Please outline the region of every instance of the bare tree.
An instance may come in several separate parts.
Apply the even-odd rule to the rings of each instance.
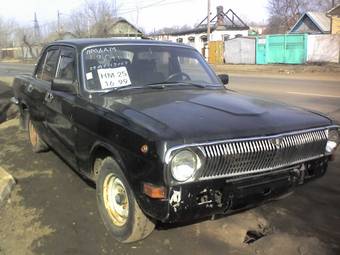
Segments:
[[[115,1],[101,0],[97,1],[93,0],[86,0],[80,8],[72,12],[69,17],[68,21],[66,25],[67,30],[73,33],[78,37],[92,37],[96,36],[99,37],[103,37],[108,36],[112,25],[117,15],[118,10]]]
[[[312,6],[314,11],[326,12],[326,11],[330,10],[333,6],[333,1],[335,6],[339,4],[340,4],[340,0],[312,0]]]
[[[35,49],[34,51],[34,46],[37,46],[37,42],[35,41],[33,28],[31,27],[18,27],[15,31],[15,36],[17,44],[16,46],[18,46],[22,48],[23,54],[23,58],[28,58],[32,57],[33,58],[37,58],[38,56],[38,51],[37,53]],[[29,54],[24,54],[24,48],[26,48],[28,50]]]
[[[289,29],[298,19],[305,11],[309,9],[310,5],[310,0],[269,0],[267,6],[270,16],[269,20],[269,24],[267,32],[272,33],[286,33]]]
[[[269,12],[269,17],[268,24],[267,33],[285,33],[295,24],[302,14],[308,11],[312,11],[325,12],[332,7],[332,0],[268,0],[267,8]],[[339,3],[340,0],[335,0],[335,3]]]
[[[83,37],[89,37],[90,35],[90,30],[89,32],[90,25],[90,21],[83,9],[79,9],[81,10],[76,10],[72,12],[66,25],[65,26],[68,31],[72,32],[75,36],[80,38]]]
[[[64,29],[60,32],[59,25],[56,21],[43,24],[39,24],[39,38],[37,39],[35,26],[19,26],[15,21],[9,20],[5,20],[0,17],[0,47],[11,47],[16,46],[28,49],[28,53],[33,57],[37,57],[37,52],[36,50],[48,42],[62,38],[63,31],[66,31],[77,37],[105,37],[109,36],[113,25],[116,21],[118,8],[115,0],[84,0],[83,4],[69,15],[63,14],[65,15],[61,25]]]
[[[0,47],[13,47],[15,43],[15,35],[14,31],[17,25],[17,23],[13,20],[8,20],[2,19],[0,16]]]
[[[89,1],[86,2],[85,11],[85,13],[89,19],[92,25],[90,28],[90,31],[91,35],[102,37],[108,36],[112,25],[114,21],[117,16],[117,12],[116,5],[108,2],[107,0],[103,0],[95,1],[92,0],[91,2]]]

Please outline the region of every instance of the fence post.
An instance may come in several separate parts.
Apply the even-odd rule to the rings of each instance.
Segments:
[[[266,35],[265,38],[265,58],[264,63],[267,64],[268,64],[269,54],[269,41],[270,35]]]
[[[308,49],[308,35],[306,32],[304,35],[304,63],[305,65],[307,61]]]
[[[289,35],[285,34],[284,34],[283,38],[284,42],[283,49],[284,47],[283,52],[283,62],[286,63],[287,61],[287,36]]]

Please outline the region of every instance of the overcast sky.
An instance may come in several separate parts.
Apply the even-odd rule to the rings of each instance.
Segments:
[[[192,25],[200,21],[206,16],[207,10],[207,0],[116,0],[118,6],[120,10],[118,14],[133,23],[143,28],[148,32],[167,26],[172,26],[176,25],[181,26],[185,24]],[[56,21],[58,9],[62,14],[61,18],[67,18],[67,14],[82,4],[84,0],[3,0],[0,9],[0,17],[13,18],[22,24],[33,25],[34,12],[37,13],[38,20],[41,25],[48,22]],[[223,5],[225,10],[231,8],[245,21],[254,21],[261,22],[267,19],[266,0],[211,0],[212,14],[216,15],[216,6]]]

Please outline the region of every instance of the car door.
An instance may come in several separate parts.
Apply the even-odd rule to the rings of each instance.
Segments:
[[[74,116],[75,102],[77,95],[74,93],[54,90],[50,87],[46,94],[44,99],[46,115],[46,125],[53,138],[54,149],[65,158],[64,159],[73,166],[76,167],[75,146],[76,127],[74,123]],[[75,50],[71,47],[61,46],[54,79],[58,80],[69,81],[70,86],[74,86],[75,87],[74,91],[78,91],[78,79],[76,73],[76,57]]]
[[[46,48],[39,61],[36,69],[31,79],[29,79],[24,91],[25,100],[29,108],[30,117],[34,123],[35,126],[42,138],[49,143],[49,136],[47,132],[46,125],[46,117],[44,107],[45,107],[44,102],[45,96],[51,85],[51,80],[55,75],[56,68],[59,54],[59,47],[54,46]]]

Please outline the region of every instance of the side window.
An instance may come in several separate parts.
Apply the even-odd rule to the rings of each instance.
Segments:
[[[76,80],[75,73],[75,57],[74,50],[70,48],[62,48],[61,53],[59,58],[58,67],[56,75],[56,78],[73,81]]]
[[[36,75],[37,78],[42,80],[51,81],[55,76],[59,52],[59,49],[55,48],[53,49],[48,50],[44,57],[39,64]]]
[[[41,79],[42,75],[43,66],[45,62],[46,56],[46,52],[42,52],[40,57],[39,60],[37,67],[35,76],[37,79]]]

